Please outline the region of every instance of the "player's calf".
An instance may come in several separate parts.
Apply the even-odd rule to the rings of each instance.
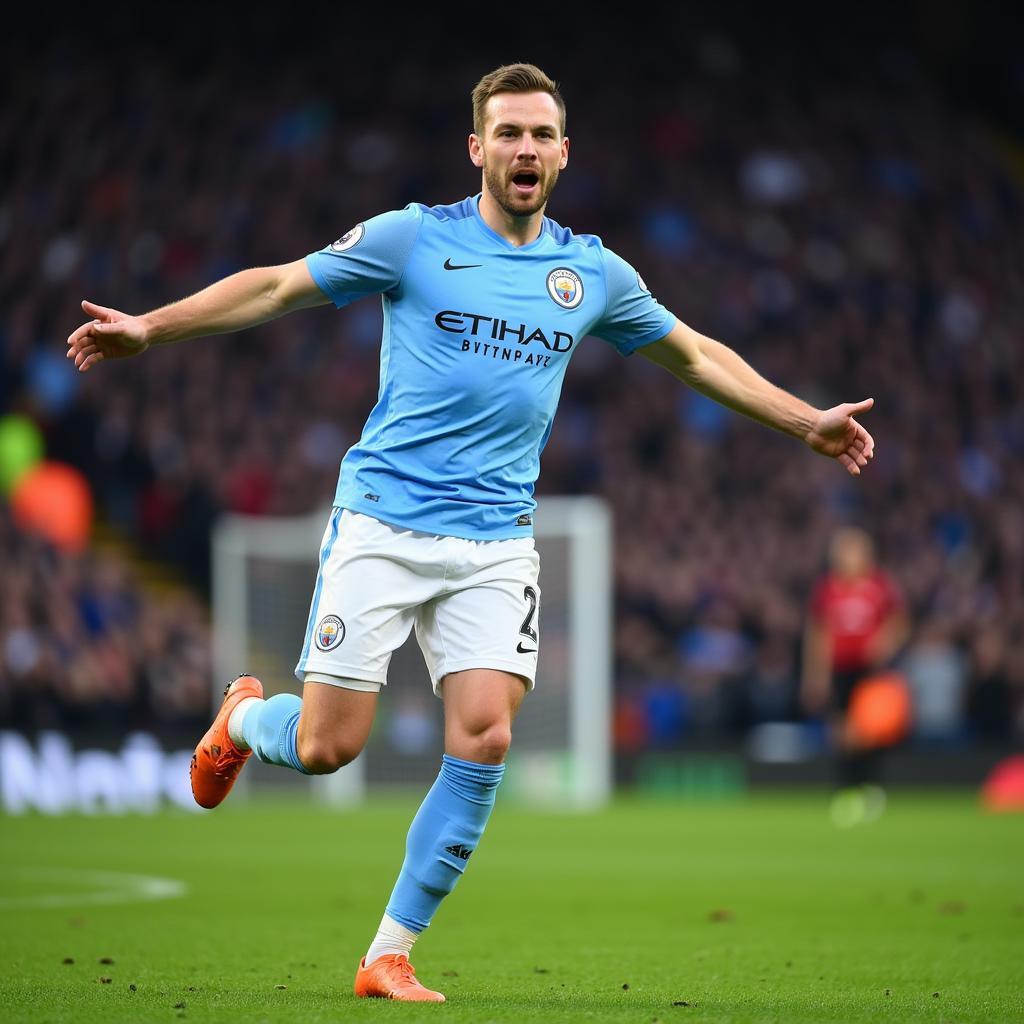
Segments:
[[[309,774],[330,774],[354,760],[364,747],[372,728],[378,697],[378,692],[361,689],[358,681],[320,674],[316,679],[306,678],[295,740],[297,758]]]
[[[298,757],[309,773],[315,775],[332,773],[352,762],[362,750],[362,743],[345,737],[324,737],[320,736],[304,737],[300,731],[297,746]]]

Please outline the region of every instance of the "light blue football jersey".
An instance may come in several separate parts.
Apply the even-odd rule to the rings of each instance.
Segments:
[[[537,240],[517,248],[492,230],[479,214],[479,194],[452,205],[431,207],[416,204],[366,220],[326,248],[305,257],[313,279],[338,308],[371,294],[382,294],[384,311],[379,394],[359,441],[343,457],[335,504],[391,524],[430,534],[485,540],[531,536],[534,487],[570,357],[586,335],[601,337],[625,355],[668,334],[676,319],[656,301],[630,265],[604,247],[596,235],[576,235],[546,217]]]

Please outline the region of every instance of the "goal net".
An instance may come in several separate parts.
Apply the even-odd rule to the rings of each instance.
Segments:
[[[549,497],[540,499],[533,528],[541,566],[541,638],[537,682],[517,716],[503,794],[529,802],[583,808],[600,806],[611,790],[611,519],[606,503],[594,497]],[[261,678],[267,695],[301,689],[292,672],[305,634],[320,542],[329,511],[309,517],[276,519],[229,516],[221,520],[213,535],[214,703],[219,706],[225,682],[245,671]],[[310,778],[252,761],[240,780],[251,793],[284,786],[294,791],[308,786],[321,799],[337,804],[361,801],[369,789],[388,786],[427,787],[437,774],[443,747],[442,702],[434,697],[414,634],[394,655],[369,742],[358,760],[331,776]]]

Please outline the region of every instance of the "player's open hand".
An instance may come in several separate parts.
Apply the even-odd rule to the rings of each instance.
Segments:
[[[74,359],[75,365],[81,372],[87,371],[91,366],[106,359],[124,358],[140,354],[149,347],[145,326],[140,318],[83,300],[82,308],[93,319],[76,329],[68,338],[67,358]]]
[[[824,411],[804,439],[810,447],[821,454],[838,459],[851,475],[859,475],[862,469],[873,456],[874,443],[871,436],[853,417],[872,408],[874,399],[868,399],[858,403],[844,403]]]

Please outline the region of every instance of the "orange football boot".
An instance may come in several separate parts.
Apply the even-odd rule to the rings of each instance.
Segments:
[[[213,722],[196,747],[190,765],[190,780],[194,798],[199,805],[208,809],[216,807],[228,794],[244,764],[251,754],[251,750],[241,751],[232,742],[228,733],[228,722],[232,712],[242,700],[250,697],[263,698],[263,688],[261,682],[253,676],[243,675],[230,682],[224,692],[224,700]]]
[[[416,979],[415,971],[405,954],[385,954],[374,960],[368,967],[365,963],[365,956],[360,962],[354,984],[354,994],[361,998],[374,997],[403,1001],[426,1002],[445,1002],[445,996],[440,992],[429,990]]]

